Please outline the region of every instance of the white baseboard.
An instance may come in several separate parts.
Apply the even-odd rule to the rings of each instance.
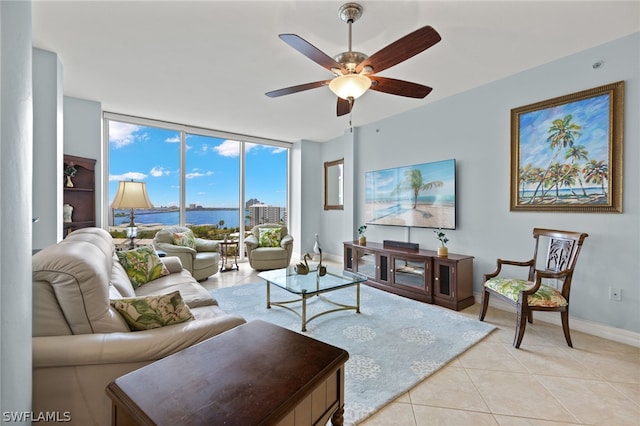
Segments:
[[[591,321],[570,316],[570,329],[636,347],[640,347],[640,333],[630,331]],[[562,326],[560,316],[557,312],[534,312],[534,320],[549,323],[560,326]],[[498,309],[506,311],[514,311],[514,306],[495,297],[489,299],[489,306]],[[479,293],[474,293],[476,303],[481,303],[482,295]]]

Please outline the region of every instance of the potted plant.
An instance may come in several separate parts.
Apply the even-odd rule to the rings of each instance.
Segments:
[[[362,225],[358,228],[358,232],[359,236],[358,241],[360,245],[366,245],[366,238],[365,234],[367,227],[367,225]]]
[[[447,257],[448,255],[448,249],[445,244],[449,241],[444,232],[439,228],[440,229],[434,230],[434,232],[438,240],[441,242],[441,246],[437,249],[438,256],[443,257]]]
[[[73,187],[74,185],[71,179],[73,177],[77,174],[77,170],[75,167],[73,162],[69,162],[71,163],[64,163],[64,175],[66,178],[66,187]]]

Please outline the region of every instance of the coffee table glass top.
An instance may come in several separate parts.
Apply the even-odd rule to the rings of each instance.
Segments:
[[[324,276],[319,276],[317,269],[311,269],[307,275],[301,275],[296,273],[294,267],[260,272],[257,276],[268,282],[295,294],[308,294],[321,293],[367,281],[365,276],[344,271],[337,268],[327,267],[327,272]]]

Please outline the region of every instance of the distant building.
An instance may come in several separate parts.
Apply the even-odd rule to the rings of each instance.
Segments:
[[[267,205],[259,203],[248,205],[247,209],[249,216],[249,223],[248,225],[250,228],[258,224],[269,223],[278,223],[282,221],[286,221],[286,208],[283,207]]]
[[[254,198],[253,198],[249,200],[245,203],[245,208],[247,208],[255,204],[261,204],[259,200]]]

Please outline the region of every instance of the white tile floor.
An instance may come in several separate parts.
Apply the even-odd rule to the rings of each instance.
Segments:
[[[575,331],[572,332],[573,349],[566,345],[561,327],[540,322],[528,325],[520,350],[512,347],[515,319],[515,313],[489,308],[485,321],[499,327],[496,331],[434,374],[363,422],[363,426],[392,425],[411,426],[434,425],[633,425],[640,426],[640,349]],[[209,289],[238,285],[258,281],[257,272],[252,270],[246,262],[236,271],[215,274],[202,284]],[[479,306],[475,304],[461,313],[477,318]]]

